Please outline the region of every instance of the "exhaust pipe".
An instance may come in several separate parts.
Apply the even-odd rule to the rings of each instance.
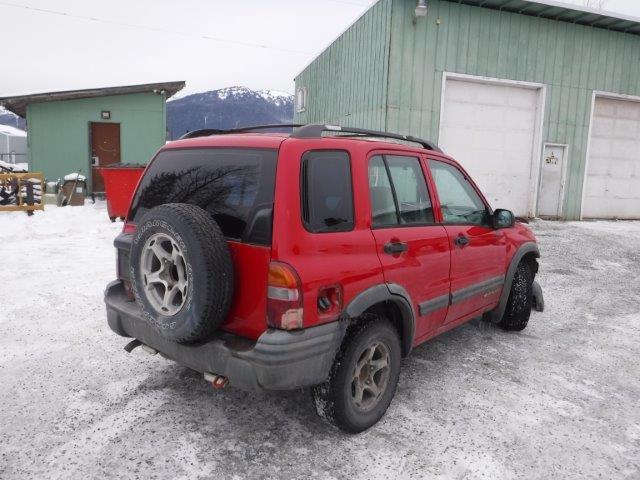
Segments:
[[[220,375],[207,372],[203,374],[205,381],[206,381],[212,384],[215,389],[222,389],[226,387],[229,381],[227,377]]]
[[[147,345],[143,344],[141,346],[142,350],[151,355],[155,355],[159,352],[157,350]]]

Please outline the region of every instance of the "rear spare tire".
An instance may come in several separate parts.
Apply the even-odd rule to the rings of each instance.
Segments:
[[[130,270],[133,292],[146,320],[166,339],[178,342],[191,342],[206,339],[220,326],[228,314],[233,294],[233,267],[230,252],[222,231],[210,215],[198,206],[177,203],[162,205],[149,210],[138,223],[131,249]]]

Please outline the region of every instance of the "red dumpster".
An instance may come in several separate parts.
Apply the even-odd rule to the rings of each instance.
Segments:
[[[118,164],[100,168],[100,172],[104,180],[105,190],[105,194],[107,203],[108,215],[113,223],[118,217],[123,220],[127,215],[131,200],[136,187],[145,167],[140,165]]]

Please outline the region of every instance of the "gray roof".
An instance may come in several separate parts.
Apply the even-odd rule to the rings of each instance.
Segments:
[[[184,81],[169,82],[124,86],[109,87],[79,90],[40,93],[7,97],[0,97],[0,105],[19,116],[24,118],[26,115],[27,104],[34,103],[91,98],[118,95],[139,93],[156,92],[164,91],[167,99],[169,98],[186,86]]]
[[[492,9],[518,13],[527,15],[610,30],[640,35],[640,18],[625,15],[616,13],[598,10],[553,0],[539,0],[535,1],[523,0],[446,0],[452,2]]]

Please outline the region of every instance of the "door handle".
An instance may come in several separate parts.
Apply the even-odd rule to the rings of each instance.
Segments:
[[[408,247],[407,243],[401,242],[390,242],[384,245],[384,252],[388,254],[399,254],[407,251]]]
[[[468,245],[470,241],[468,237],[462,234],[460,234],[454,241],[455,245],[461,248],[463,248]]]

